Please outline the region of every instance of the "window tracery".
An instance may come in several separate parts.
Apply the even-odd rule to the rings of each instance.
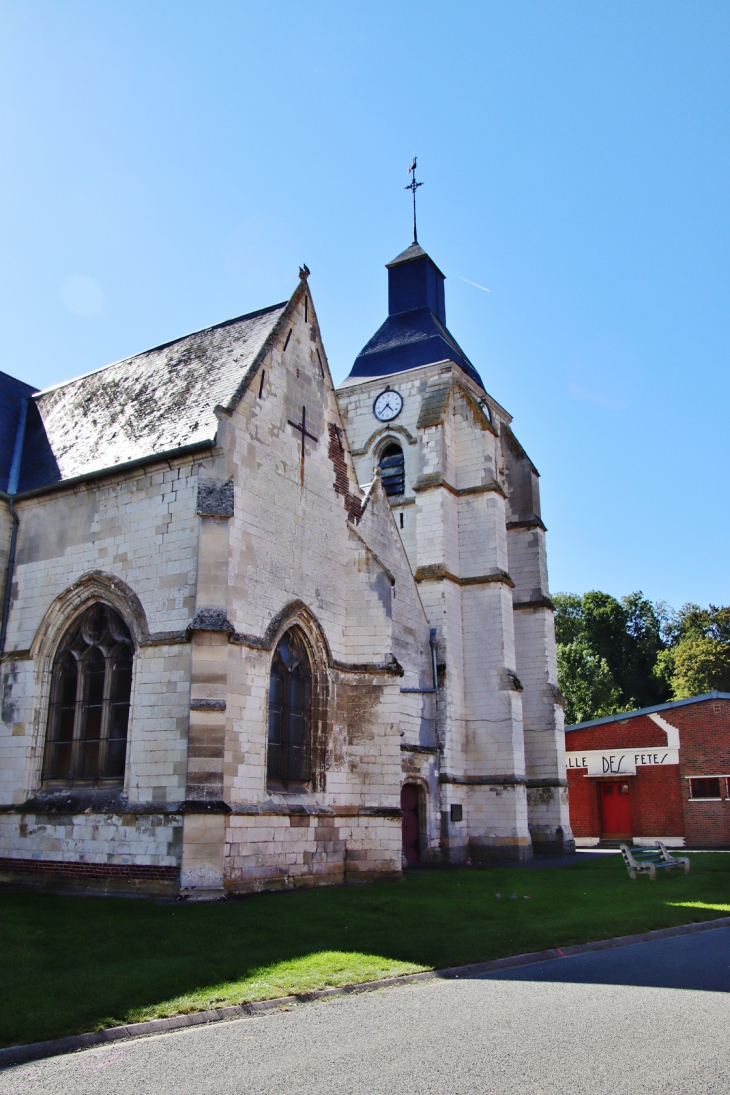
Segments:
[[[285,632],[276,647],[270,672],[267,777],[268,784],[288,789],[291,784],[307,783],[311,776],[312,672],[310,655],[302,632],[294,626]]]
[[[95,603],[67,631],[54,658],[43,772],[45,784],[105,786],[123,783],[125,765],[134,651],[129,630],[119,614],[105,604]]]

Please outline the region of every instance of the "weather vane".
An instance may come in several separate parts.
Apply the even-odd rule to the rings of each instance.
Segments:
[[[412,163],[408,170],[409,175],[413,175],[411,181],[405,189],[411,190],[413,198],[413,237],[414,243],[417,243],[416,206],[416,190],[424,183],[416,181],[415,173],[417,164],[417,160],[414,153]]]

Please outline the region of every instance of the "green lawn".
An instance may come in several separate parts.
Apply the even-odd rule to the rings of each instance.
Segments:
[[[692,855],[692,874],[631,882],[619,856],[608,856],[562,868],[524,870],[495,868],[413,872],[401,882],[261,895],[219,904],[162,904],[142,900],[5,893],[0,896],[0,1045],[23,1043],[133,1021],[423,970],[455,965],[730,915],[730,854]]]

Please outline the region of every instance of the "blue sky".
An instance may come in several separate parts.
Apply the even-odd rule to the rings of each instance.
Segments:
[[[552,590],[604,589],[619,596],[639,588],[655,600],[730,603],[728,475],[728,349],[730,6],[723,2],[461,2],[277,3],[169,0],[0,1],[0,194],[2,370],[42,387],[208,325],[288,297],[304,260],[336,382],[386,315],[386,263],[410,242],[407,165],[414,150],[420,159],[419,240],[447,275],[447,320],[493,396],[515,416],[514,429],[541,472]]]

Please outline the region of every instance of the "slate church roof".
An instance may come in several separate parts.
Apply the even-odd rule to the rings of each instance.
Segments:
[[[388,317],[357,357],[348,378],[384,376],[445,360],[455,361],[483,390],[484,386],[477,371],[446,327],[444,285],[445,277],[425,251],[415,242],[388,264]]]
[[[28,399],[38,390],[0,371],[0,490],[7,492],[15,448],[15,443],[22,411],[23,401]]]
[[[17,492],[26,491],[196,445],[214,442],[218,423],[214,408],[233,406],[244,387],[248,373],[288,304],[284,302],[194,333],[123,360],[99,370],[34,394],[27,385],[24,397],[30,396]],[[0,426],[4,426],[3,388],[0,383]],[[0,449],[0,476],[7,456]]]

